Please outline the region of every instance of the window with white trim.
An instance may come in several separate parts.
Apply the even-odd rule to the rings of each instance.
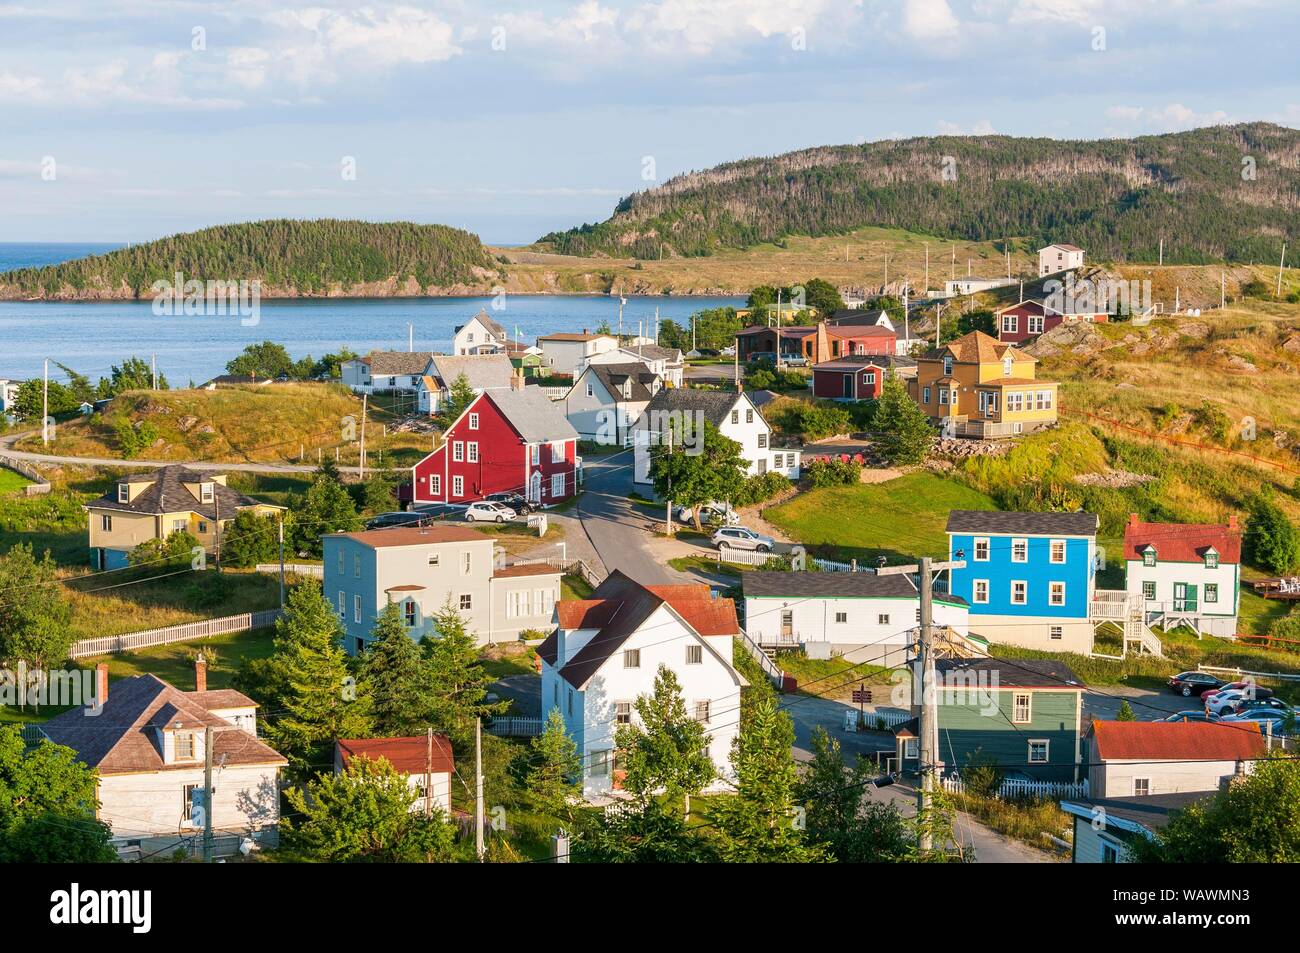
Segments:
[[[117,497],[119,503],[125,503],[129,502],[129,484],[125,483],[119,483]]]
[[[976,604],[987,604],[989,600],[989,580],[985,579],[977,579],[973,581],[972,596],[972,602]]]
[[[847,616],[847,612],[836,612],[834,620],[836,624],[847,624],[848,620]]]
[[[1059,625],[1053,625],[1049,627],[1049,639],[1055,641],[1063,640],[1063,627]]]
[[[1008,377],[1012,376],[1014,368],[1014,362],[1012,357],[1008,355],[1003,360],[1003,375]]]
[[[442,492],[441,483],[441,475],[432,475],[430,478],[430,489],[431,495],[440,496]]]
[[[471,611],[473,607],[473,603],[472,594],[466,593],[459,594],[459,609],[463,611]]]
[[[1142,559],[1144,567],[1154,567],[1157,562],[1157,554],[1154,548],[1148,547],[1142,552]]]
[[[409,599],[404,602],[403,608],[404,620],[407,627],[413,627],[416,623],[416,608],[414,600]]]
[[[1219,587],[1217,583],[1206,583],[1204,586],[1204,602],[1208,604],[1211,603],[1217,603],[1219,599]]]
[[[452,479],[452,496],[457,497],[462,497],[464,494],[464,478],[460,475],[454,475]]]
[[[1133,777],[1133,796],[1149,796],[1152,792],[1151,777]]]
[[[640,668],[640,649],[629,649],[623,651],[622,655],[624,668]]]
[[[466,550],[462,553],[461,566],[461,571],[462,575],[470,575],[472,571],[472,551]]]
[[[477,412],[468,414],[468,429],[476,431],[479,429],[479,424],[480,418]]]
[[[686,657],[685,662],[689,665],[695,665],[702,664],[702,645],[686,645]]]
[[[1025,538],[1013,538],[1011,548],[1011,561],[1017,563],[1024,563],[1028,561],[1027,553],[1028,551],[1028,540]]]
[[[1064,606],[1066,601],[1066,584],[1062,581],[1049,581],[1049,605],[1059,607]]]
[[[1027,318],[1027,324],[1028,332],[1032,334],[1041,334],[1044,329],[1044,316],[1040,315],[1029,315]]]
[[[452,454],[454,462],[464,462],[464,443],[461,441],[454,441],[452,445]]]
[[[531,465],[536,466],[540,464],[540,444],[531,444],[529,448]]]
[[[1066,540],[1051,540],[1049,546],[1050,552],[1049,561],[1054,564],[1064,564],[1066,561]]]
[[[1027,583],[1023,580],[1013,580],[1011,583],[1011,593],[1010,600],[1013,605],[1025,605],[1027,602]]]
[[[564,442],[560,441],[551,443],[551,463],[562,463],[566,459]]]
[[[944,376],[950,376],[953,372],[953,357],[949,355],[950,356],[944,356],[943,361],[943,372]]]
[[[1205,555],[1204,560],[1206,568],[1213,569],[1218,568],[1219,562],[1219,557],[1217,552],[1209,551]]]
[[[615,724],[622,725],[627,725],[631,723],[633,706],[631,702],[627,701],[617,701],[615,704]]]
[[[354,554],[353,564],[354,568],[354,578],[360,578],[361,574],[361,560],[359,554]]]
[[[1048,739],[1030,739],[1028,742],[1028,763],[1033,764],[1045,764],[1049,762],[1050,752],[1050,743]]]
[[[345,555],[341,546],[337,554],[337,573],[341,576],[345,574]]]
[[[978,537],[973,540],[974,561],[988,561],[990,557],[990,539],[987,537]]]
[[[608,749],[592,751],[590,755],[589,777],[605,777],[609,775],[613,759],[613,751]]]
[[[353,618],[355,623],[360,623],[362,620],[362,603],[361,596],[358,594],[353,596]]]
[[[337,596],[337,611],[340,620],[346,620],[346,595],[343,590],[339,590]]]
[[[1027,693],[1016,693],[1013,697],[1013,722],[1019,724],[1029,723],[1032,719],[1032,694]]]
[[[923,403],[927,404],[931,403],[931,388],[927,386],[923,388]]]
[[[201,502],[208,503],[213,501],[214,497],[214,483],[200,483]]]
[[[566,478],[565,474],[559,473],[551,475],[550,495],[554,498],[564,496],[566,491]]]
[[[1002,317],[1002,331],[1006,333],[1016,333],[1018,329],[1018,317],[1013,314],[1004,314]]]
[[[710,720],[710,702],[707,700],[695,702],[694,709],[694,719],[698,722],[707,724]]]
[[[112,516],[108,514],[103,514],[101,517],[101,529],[105,532],[112,532]]]
[[[467,462],[476,463],[479,461],[479,444],[475,441],[473,442],[467,442],[466,446],[467,452]]]

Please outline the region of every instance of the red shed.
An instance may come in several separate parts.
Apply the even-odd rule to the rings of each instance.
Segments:
[[[889,355],[870,354],[847,356],[817,364],[813,368],[813,394],[818,398],[853,401],[878,399],[881,393],[886,373],[915,367],[914,360]]]
[[[536,387],[516,387],[484,390],[446,430],[441,445],[412,468],[412,491],[414,503],[467,504],[495,492],[523,493],[532,503],[558,504],[576,493],[578,480],[577,433],[557,406]]]

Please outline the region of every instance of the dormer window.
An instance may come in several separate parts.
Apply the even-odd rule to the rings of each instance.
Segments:
[[[209,482],[200,484],[200,500],[204,503],[209,503],[213,501],[214,497],[214,485]]]
[[[1013,358],[1009,356],[1003,358],[1003,372],[1004,376],[1011,376],[1013,372]]]
[[[196,756],[195,749],[195,738],[192,732],[179,732],[174,732],[174,741],[175,759],[179,761],[188,760],[194,760]]]
[[[1144,567],[1154,567],[1157,562],[1157,553],[1153,546],[1149,545],[1142,550],[1142,559]]]
[[[1219,555],[1215,549],[1209,547],[1204,554],[1204,560],[1205,568],[1212,569],[1218,568],[1219,564]]]
[[[117,501],[120,503],[129,503],[130,489],[128,483],[119,483],[117,489]]]

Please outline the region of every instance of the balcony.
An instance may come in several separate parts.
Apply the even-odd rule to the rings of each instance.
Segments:
[[[1089,610],[1089,618],[1095,622],[1108,621],[1123,622],[1142,616],[1143,609],[1141,596],[1129,593],[1123,590],[1106,590],[1098,589],[1094,591]]]

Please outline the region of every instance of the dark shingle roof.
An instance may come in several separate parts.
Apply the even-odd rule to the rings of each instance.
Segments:
[[[873,572],[790,572],[755,570],[742,574],[742,585],[746,597],[841,598],[914,598],[918,596],[917,588],[909,576],[901,574],[878,575]],[[966,603],[959,597],[936,593],[936,600],[962,605]]]
[[[909,357],[893,355],[846,355],[815,364],[812,368],[814,372],[821,370],[856,370],[868,366],[874,366],[882,368],[914,368],[918,365],[915,360]]]
[[[223,520],[228,516],[233,517],[239,509],[263,504],[214,480],[217,473],[191,470],[181,465],[161,467],[152,473],[132,474],[118,482],[134,484],[149,482],[153,485],[142,491],[129,503],[118,503],[116,486],[102,497],[87,504],[91,508],[155,515],[180,512],[191,512],[214,520],[219,503]],[[213,482],[215,502],[203,503],[183,484]]]
[[[1202,791],[1115,798],[1061,800],[1062,807],[1069,811],[1069,806],[1079,807],[1085,816],[1095,817],[1097,808],[1103,809],[1108,819],[1118,819],[1153,831],[1163,828],[1175,812],[1214,796],[1215,792]]]
[[[653,411],[699,413],[716,427],[723,423],[731,410],[741,398],[740,394],[734,391],[711,391],[683,388],[666,388],[657,393],[647,407],[647,415]]]
[[[936,675],[981,676],[980,684],[986,684],[990,687],[1067,689],[1084,690],[1084,684],[1064,662],[1051,659],[1026,659],[1004,660],[993,658],[977,658],[973,659],[941,659],[935,661]]]
[[[370,366],[371,376],[410,375],[421,374],[435,355],[430,352],[373,351],[361,359]]]
[[[953,510],[950,514],[947,524],[947,533],[984,533],[1004,535],[1065,536],[1095,536],[1098,528],[1098,517],[1094,514],[1082,511],[1066,513],[1062,512],[1018,512]]]
[[[637,402],[650,400],[653,395],[651,386],[657,379],[657,375],[647,369],[645,365],[634,363],[624,364],[591,364],[588,368],[601,382],[611,396],[621,396],[623,384],[631,380],[630,395],[624,399]]]
[[[224,729],[214,733],[213,761],[229,765],[252,764],[285,764],[283,756],[247,732],[211,714],[203,702],[205,693],[185,693],[150,674],[115,681],[100,713],[84,707],[73,708],[50,719],[41,728],[50,741],[75,749],[78,759],[105,775],[194,768],[194,762],[165,763],[156,742],[155,729],[179,721],[186,727],[214,726]]]

